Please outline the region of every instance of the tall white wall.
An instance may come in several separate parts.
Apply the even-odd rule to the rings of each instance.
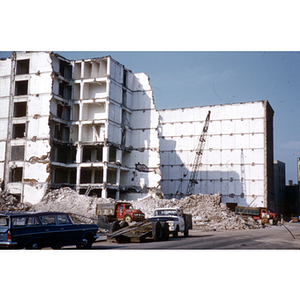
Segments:
[[[160,117],[159,132],[161,157],[162,187],[163,192],[169,197],[184,195],[187,191],[188,179],[192,170],[190,164],[194,162],[195,152],[201,132],[209,109],[211,113],[207,137],[198,176],[198,182],[195,186],[194,193],[202,193],[207,194],[221,192],[223,203],[236,203],[240,205],[248,205],[253,201],[252,206],[266,206],[265,191],[265,123],[265,101],[244,103],[180,109],[159,111]]]

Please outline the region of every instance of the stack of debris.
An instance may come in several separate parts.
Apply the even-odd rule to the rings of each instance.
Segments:
[[[66,188],[57,189],[50,192],[45,195],[39,203],[33,205],[33,210],[38,211],[53,211],[66,212],[71,214],[74,221],[82,222],[87,223],[95,223],[96,217],[95,213],[96,211],[96,205],[99,203],[105,203],[115,201],[114,199],[108,199],[93,197],[86,196],[84,195],[80,195],[75,191],[70,188],[66,187]]]
[[[146,218],[153,216],[154,210],[159,207],[180,207],[185,213],[192,214],[193,218],[193,227],[204,231],[211,230],[219,231],[224,230],[246,229],[262,227],[255,221],[251,217],[245,218],[235,215],[225,204],[221,203],[221,194],[212,195],[196,194],[180,199],[166,199],[153,195],[137,201],[129,201],[135,209],[139,209],[145,213]],[[69,212],[74,220],[79,222],[93,223],[97,220],[96,211],[96,205],[99,203],[115,202],[115,199],[107,199],[80,195],[70,188],[61,188],[47,193],[39,203],[34,205],[20,203],[12,196],[1,197],[0,209],[13,211],[20,210],[51,211]]]
[[[21,203],[17,198],[12,195],[8,195],[7,193],[3,192],[1,192],[0,195],[0,211],[27,211],[31,209],[32,207],[33,206],[29,203]]]
[[[220,193],[213,195],[196,194],[180,199],[172,199],[168,200],[166,199],[148,198],[138,201],[131,202],[135,208],[140,209],[145,213],[146,217],[153,216],[154,209],[160,207],[178,207],[183,209],[184,213],[192,214],[193,218],[193,226],[204,231],[211,230],[219,231],[226,230],[260,228],[261,226],[254,220],[250,217],[244,218],[242,216],[238,216],[228,208],[225,204],[221,203],[221,196]]]

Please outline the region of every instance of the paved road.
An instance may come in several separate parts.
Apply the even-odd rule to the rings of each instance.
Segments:
[[[163,249],[169,250],[176,249],[178,250],[183,249],[247,249],[300,249],[300,223],[285,223],[285,226],[272,226],[267,228],[246,230],[227,231],[219,232],[212,231],[210,232],[205,232],[194,229],[190,231],[190,237],[184,238],[182,234],[177,238],[170,238],[168,241],[156,242],[151,241],[142,243],[131,243],[121,244],[104,241],[94,243],[92,249],[102,250],[125,249],[129,250],[156,249],[162,250]]]

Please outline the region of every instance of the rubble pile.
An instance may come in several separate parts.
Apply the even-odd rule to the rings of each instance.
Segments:
[[[74,221],[82,222],[87,223],[94,223],[96,218],[95,211],[96,213],[96,205],[99,203],[113,202],[113,199],[108,199],[92,197],[80,195],[75,191],[70,188],[69,187],[53,190],[45,195],[39,203],[33,205],[32,209],[38,212],[41,211],[49,211],[66,212],[71,214]]]
[[[15,197],[13,195],[9,195],[4,192],[1,192],[0,195],[0,211],[27,211],[31,209],[32,208],[32,204],[26,202],[24,203],[19,202],[19,200]]]
[[[163,199],[153,194],[140,200],[134,201],[129,201],[135,209],[139,209],[145,213],[146,218],[152,217],[155,209],[165,207],[178,207],[183,209],[184,213],[192,214],[193,220],[193,227],[204,231],[213,230],[217,231],[241,229],[260,228],[261,226],[250,217],[246,218],[235,215],[226,205],[221,202],[221,195],[219,193],[214,195],[196,194],[180,199]],[[100,198],[80,195],[75,191],[67,187],[62,189],[53,190],[46,194],[38,204],[33,205],[26,203],[20,203],[15,197],[11,196],[0,195],[0,210],[21,211],[21,210],[48,211],[57,211],[70,213],[72,217],[75,221],[87,223],[93,223],[97,220],[96,211],[96,205],[99,203],[115,202],[115,199]]]
[[[244,219],[242,216],[238,216],[228,208],[225,204],[221,203],[221,195],[219,193],[214,195],[196,194],[180,199],[160,199],[149,197],[139,201],[133,201],[132,204],[135,208],[140,209],[145,213],[146,217],[152,216],[155,208],[162,207],[178,207],[183,209],[184,213],[192,214],[194,227],[205,231],[210,230],[220,231],[223,230],[248,229],[261,227],[257,222],[250,217]]]

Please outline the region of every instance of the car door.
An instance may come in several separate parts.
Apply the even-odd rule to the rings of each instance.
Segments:
[[[74,245],[78,244],[81,240],[82,234],[75,224],[72,223],[68,214],[58,214],[57,216],[57,220],[60,232],[60,244],[61,246]]]
[[[58,246],[60,245],[60,232],[58,224],[57,226],[56,215],[54,214],[50,214],[48,215],[43,215],[39,217],[42,223],[44,231],[44,235],[45,247],[49,247]]]

